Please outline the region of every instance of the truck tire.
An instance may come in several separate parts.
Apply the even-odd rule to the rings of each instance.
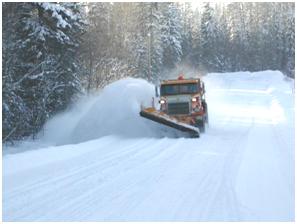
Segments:
[[[209,123],[208,116],[208,107],[206,102],[204,101],[202,101],[202,104],[205,112],[204,117],[205,123],[208,124]]]
[[[205,124],[204,120],[198,120],[197,122],[197,126],[202,134],[203,133],[205,132]]]
[[[195,133],[191,133],[190,136],[192,138],[200,138],[200,134]]]
[[[208,126],[209,122],[208,115],[208,111],[206,111],[206,113],[204,117],[205,121],[205,122]]]

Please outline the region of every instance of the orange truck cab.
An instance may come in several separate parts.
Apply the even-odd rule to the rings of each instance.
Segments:
[[[199,78],[194,78],[184,79],[183,76],[179,76],[178,79],[172,80],[163,80],[160,85],[160,111],[168,115],[173,117],[177,120],[199,128],[200,132],[205,132],[205,124],[208,123],[208,117],[207,104],[205,98],[205,87],[203,81]]]

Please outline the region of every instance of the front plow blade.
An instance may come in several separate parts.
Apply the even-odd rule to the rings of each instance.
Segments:
[[[151,120],[164,125],[174,128],[183,132],[187,132],[193,136],[195,137],[199,137],[200,135],[199,129],[188,124],[181,122],[174,118],[162,112],[158,111],[154,108],[145,108],[147,109],[142,109],[140,112],[140,116]]]

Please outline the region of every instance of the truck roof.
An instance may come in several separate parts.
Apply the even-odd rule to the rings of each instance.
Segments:
[[[161,85],[172,84],[194,84],[199,82],[201,80],[198,78],[195,79],[193,78],[189,79],[184,79],[178,80],[180,79],[168,80],[162,80]]]

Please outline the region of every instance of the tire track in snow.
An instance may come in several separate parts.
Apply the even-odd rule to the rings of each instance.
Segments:
[[[43,198],[45,195],[50,193],[55,194],[59,190],[72,184],[77,185],[85,181],[87,176],[91,177],[94,175],[96,176],[98,172],[98,168],[102,165],[102,169],[99,171],[102,171],[107,168],[111,168],[109,163],[112,161],[117,161],[122,158],[126,158],[130,154],[138,151],[134,151],[144,146],[148,146],[148,142],[144,142],[139,140],[140,143],[133,143],[132,146],[130,145],[121,149],[122,154],[118,154],[119,152],[113,153],[103,160],[99,160],[98,163],[92,164],[85,167],[79,167],[73,172],[68,173],[60,176],[56,178],[50,179],[44,182],[35,183],[34,186],[30,186],[20,191],[15,191],[7,197],[4,198],[4,201],[11,200],[15,200],[17,199],[19,203],[23,204],[23,201],[33,200],[39,198],[42,203],[46,204]],[[21,207],[25,210],[25,207],[14,204],[13,208],[14,207]],[[8,211],[12,209],[10,207],[6,207]],[[23,200],[21,200],[22,196],[26,198]],[[50,187],[50,190],[45,187]],[[42,186],[45,188],[41,190]],[[36,193],[38,191],[39,195]],[[26,197],[31,197],[27,199]]]
[[[117,161],[115,162],[121,161],[121,158],[130,161],[127,156],[128,152],[123,155],[119,156],[115,156],[110,159],[103,164],[102,163],[98,164],[92,165],[86,169],[82,169],[71,175],[71,178],[64,174],[65,179],[61,182],[62,178],[55,182],[56,184],[63,183],[62,185],[54,186],[56,187],[49,190],[45,190],[42,194],[38,196],[34,195],[35,189],[30,193],[35,196],[34,200],[39,202],[34,207],[38,207],[44,205],[50,204],[51,200],[60,200],[67,196],[63,195],[59,195],[59,193],[53,197],[45,197],[45,195],[57,193],[55,191],[59,189],[63,189],[63,186],[67,187],[71,184],[74,184],[76,186],[82,183],[86,184],[88,180],[91,180],[98,175],[97,171],[91,172],[92,171],[97,170],[95,165],[104,167],[107,169],[101,170],[101,174],[104,172],[115,169],[115,165],[107,162]],[[158,141],[152,145],[145,141],[140,144],[133,144],[133,148],[131,145],[121,150],[125,152],[128,149],[135,152],[141,157],[141,154],[150,155],[146,151],[151,151],[150,148],[162,144],[169,139],[163,139]],[[44,186],[53,185],[53,183],[49,182]],[[31,211],[26,214],[28,215],[36,209],[33,208]],[[112,177],[106,174],[105,177],[111,179]],[[143,149],[139,150],[140,146],[145,146]],[[121,163],[117,165],[122,169],[122,165]],[[107,181],[102,178],[103,184]],[[42,198],[50,198],[50,200],[45,200]],[[69,181],[64,181],[68,177]],[[40,188],[41,186],[39,185],[35,188]],[[14,198],[19,198],[19,194]],[[131,154],[130,158],[130,159],[134,156]],[[77,174],[82,173],[82,176]],[[21,205],[16,207],[22,207]],[[24,193],[29,194],[25,191]],[[9,198],[12,200],[14,199]]]
[[[246,144],[245,144],[248,140],[247,136],[248,136],[251,130],[254,126],[254,117],[250,117],[250,125],[244,130],[239,132],[238,137],[234,140],[232,140],[230,150],[225,155],[225,159],[217,162],[220,163],[221,161],[221,173],[219,176],[220,180],[217,185],[214,185],[214,192],[212,200],[209,201],[209,207],[206,207],[206,215],[203,215],[206,221],[209,212],[216,210],[214,207],[218,206],[221,210],[225,216],[223,216],[225,221],[241,221],[242,219],[241,210],[243,207],[239,201],[236,194],[235,190],[236,178],[239,168],[242,156],[244,152]],[[220,213],[219,218],[214,219],[214,221],[222,220],[222,217]],[[237,126],[236,121],[231,123],[231,125]],[[220,198],[222,201],[220,205],[217,204]]]
[[[36,181],[32,182],[28,184],[24,184],[15,188],[14,188],[11,190],[9,189],[10,192],[8,193],[5,192],[5,196],[6,194],[9,198],[11,196],[16,192],[26,191],[32,189],[36,186],[38,186],[41,184],[39,183],[44,183],[45,185],[52,181],[56,180],[63,179],[64,176],[68,176],[68,174],[66,175],[60,175],[56,176],[53,178],[50,176],[43,177],[43,176]],[[70,170],[69,175],[71,175],[71,173],[78,173],[76,172],[82,169],[81,167],[87,168],[91,166],[92,166],[92,164],[87,166],[83,165],[79,165],[81,164],[79,162],[75,168],[71,167],[71,172]],[[56,161],[58,162],[53,162],[49,164],[44,164],[37,167],[32,168],[34,169],[42,169],[43,167],[50,166],[57,166],[63,162],[64,163],[65,161]],[[83,155],[79,155],[78,157],[72,158],[66,161],[77,161],[75,160],[78,158],[80,159],[83,158],[87,155],[91,154],[93,152],[88,152],[90,153],[86,153]],[[111,141],[106,144],[102,145],[97,149],[95,150],[98,150],[105,147],[109,147],[109,146],[114,143]],[[4,178],[14,179],[17,178],[15,174],[11,174],[13,175],[4,176]],[[26,169],[25,172],[28,172]],[[21,174],[23,173],[22,171]]]
[[[50,179],[46,178],[42,179],[30,184],[20,186],[9,193],[5,193],[8,197],[12,197],[16,193],[28,192],[29,191],[35,190],[36,186],[38,188],[44,186],[57,183],[66,178],[70,178],[77,175],[77,174],[83,172],[81,171],[86,171],[93,170],[98,165],[96,162],[92,162],[92,163],[86,166],[84,165],[79,166],[72,169],[66,174],[60,175]],[[116,154],[117,155],[119,156],[117,158],[124,155],[119,155],[118,152],[114,152],[109,154],[106,158],[100,160],[100,163],[104,164],[104,163],[109,161],[110,159],[114,159]],[[130,153],[130,151],[125,149],[133,148],[132,147],[130,144],[127,148],[123,148],[125,153]],[[133,146],[136,146],[140,143],[134,143]],[[109,146],[111,146],[110,144],[114,144],[113,142],[109,142]],[[80,156],[79,159],[81,159],[85,156]],[[104,145],[104,147],[108,146],[108,145]],[[61,162],[57,162],[58,164]],[[89,156],[88,154],[87,157]]]
[[[138,190],[142,191],[142,195],[146,198],[148,192],[147,183],[150,183],[150,180],[155,180],[155,173],[151,174],[150,178],[143,174],[144,170],[145,172],[144,166],[151,167],[150,163],[157,158],[168,153],[170,148],[176,147],[180,144],[174,142],[174,144],[171,143],[166,147],[154,149],[157,150],[156,156],[145,158],[144,157],[145,161],[139,162],[139,166],[127,169],[122,173],[109,181],[104,182],[104,184],[98,188],[94,188],[94,189],[87,192],[76,200],[71,203],[71,205],[66,205],[72,208],[72,213],[75,214],[83,210],[84,216],[81,220],[98,221],[98,220],[105,221],[110,221],[110,217],[97,217],[94,219],[90,219],[95,211],[92,211],[92,205],[96,204],[98,209],[98,205],[97,203],[101,204],[101,211],[105,214],[107,212],[112,212],[111,216],[113,216],[114,211],[118,205],[118,200],[111,211],[108,210],[107,204],[111,204],[115,201],[122,197],[129,195],[131,191],[135,186],[139,186]],[[121,185],[120,189],[115,189],[111,192],[112,196],[109,194],[102,195],[100,198],[96,197],[94,199],[93,195],[101,195],[101,192],[108,192],[108,188],[112,187],[116,188]],[[132,201],[135,206],[139,206],[139,201],[143,201],[143,197],[140,197],[139,192],[137,192],[137,200]],[[127,213],[127,201],[124,201],[123,207],[119,207]],[[86,203],[83,207],[79,206],[79,201],[85,201]],[[179,142],[183,141],[180,138],[178,141]],[[143,154],[147,157],[147,152]],[[115,190],[118,194],[114,195]],[[154,150],[151,147],[150,150]],[[122,183],[126,183],[123,186]],[[131,161],[126,161],[129,163]],[[61,210],[61,215],[63,212]]]
[[[219,157],[209,165],[210,167],[209,171],[202,179],[198,186],[199,197],[198,195],[197,200],[204,198],[206,203],[199,207],[199,209],[193,209],[189,210],[188,216],[193,217],[193,221],[209,221],[210,219],[214,221],[222,220],[222,213],[225,221],[237,221],[241,219],[240,210],[243,207],[238,200],[234,188],[235,184],[233,179],[236,177],[235,170],[237,173],[240,163],[240,158],[244,150],[244,149],[239,146],[244,145],[246,138],[246,134],[248,134],[253,126],[253,118],[251,124],[251,126],[239,134],[235,141],[232,141],[231,149],[222,156]],[[226,118],[226,122],[232,123],[234,118],[230,117],[231,118]],[[192,208],[197,208],[197,206],[192,206]],[[216,219],[215,216],[219,216]],[[195,211],[196,213],[196,219],[195,216]]]
[[[186,206],[189,208],[183,217],[185,218],[181,220],[204,221],[204,216],[207,217],[207,215],[211,210],[211,206],[213,203],[209,205],[210,209],[205,209],[205,204],[201,205],[200,201],[208,202],[208,197],[205,198],[206,193],[205,190],[207,190],[208,194],[214,194],[216,188],[212,186],[214,186],[213,181],[217,181],[217,174],[221,171],[222,163],[222,154],[220,153],[218,157],[214,159],[213,158],[209,159],[211,160],[204,163],[208,166],[202,166],[206,173],[201,176],[198,176],[199,180],[196,182],[195,186],[191,192],[187,192],[183,199],[182,206],[177,207],[176,211],[175,219],[177,219],[180,213],[178,209],[179,207],[183,208],[182,207],[187,204],[192,203],[192,206]],[[227,124],[231,124],[234,118],[231,116],[226,117],[222,117],[225,119],[221,121],[219,127],[220,133],[223,133],[226,128],[227,130]],[[212,144],[208,146],[209,150],[215,149],[217,145],[218,145],[216,141],[212,141]],[[212,133],[212,128],[210,128],[208,133]],[[218,129],[218,125],[215,129],[217,131]],[[204,198],[206,200],[200,200]],[[217,151],[219,150],[214,150]],[[225,156],[226,158],[226,153]]]
[[[195,183],[195,184],[183,199],[183,204],[179,207],[183,207],[187,206],[187,207],[186,211],[183,211],[182,214],[184,213],[184,217],[187,217],[187,220],[196,221],[201,221],[201,213],[203,209],[202,207],[206,204],[203,203],[208,200],[205,196],[206,194],[205,190],[209,190],[209,186],[212,185],[212,181],[213,177],[217,172],[218,169],[219,171],[219,165],[218,161],[222,160],[222,156],[220,153],[217,157],[213,157],[204,162],[203,169],[204,167],[204,174],[203,174],[199,176],[198,174],[198,179]],[[180,212],[177,210],[176,218],[180,217]]]
[[[274,125],[272,125],[272,127],[270,130],[272,134],[274,141],[278,146],[278,150],[277,154],[278,154],[280,158],[283,158],[279,160],[278,161],[279,167],[282,168],[280,171],[282,174],[282,176],[285,176],[287,180],[291,180],[293,181],[288,183],[289,185],[290,191],[294,191],[294,184],[293,179],[288,176],[289,174],[286,169],[284,171],[283,166],[283,161],[287,161],[292,157],[287,150],[281,150],[284,148],[289,149],[289,147],[287,143],[278,133],[279,133],[279,129],[278,126]],[[294,167],[294,163],[292,159],[292,167]]]
[[[171,145],[167,148],[156,158],[156,157],[151,160],[144,163],[141,170],[147,170],[155,168],[153,167],[158,167],[157,172],[151,174],[150,178],[146,179],[143,184],[145,187],[139,189],[136,193],[142,192],[143,197],[133,202],[129,207],[128,213],[126,209],[125,214],[120,215],[115,221],[124,220],[128,220],[141,221],[141,217],[136,216],[139,214],[136,209],[143,209],[141,208],[151,207],[147,204],[154,204],[154,210],[158,210],[162,209],[161,203],[162,197],[158,197],[159,200],[157,204],[153,201],[154,197],[154,194],[158,193],[158,189],[161,188],[162,190],[162,184],[166,184],[166,180],[168,173],[176,173],[175,169],[177,169],[172,167],[178,167],[179,164],[182,163],[182,158],[187,156],[189,154],[187,150],[183,146],[186,140],[184,139],[179,139],[176,143]],[[108,220],[114,220],[111,215]],[[123,201],[123,207],[127,202]],[[162,166],[159,164],[166,164],[166,166]],[[149,220],[153,220],[152,216]],[[132,218],[126,218],[130,216]]]

